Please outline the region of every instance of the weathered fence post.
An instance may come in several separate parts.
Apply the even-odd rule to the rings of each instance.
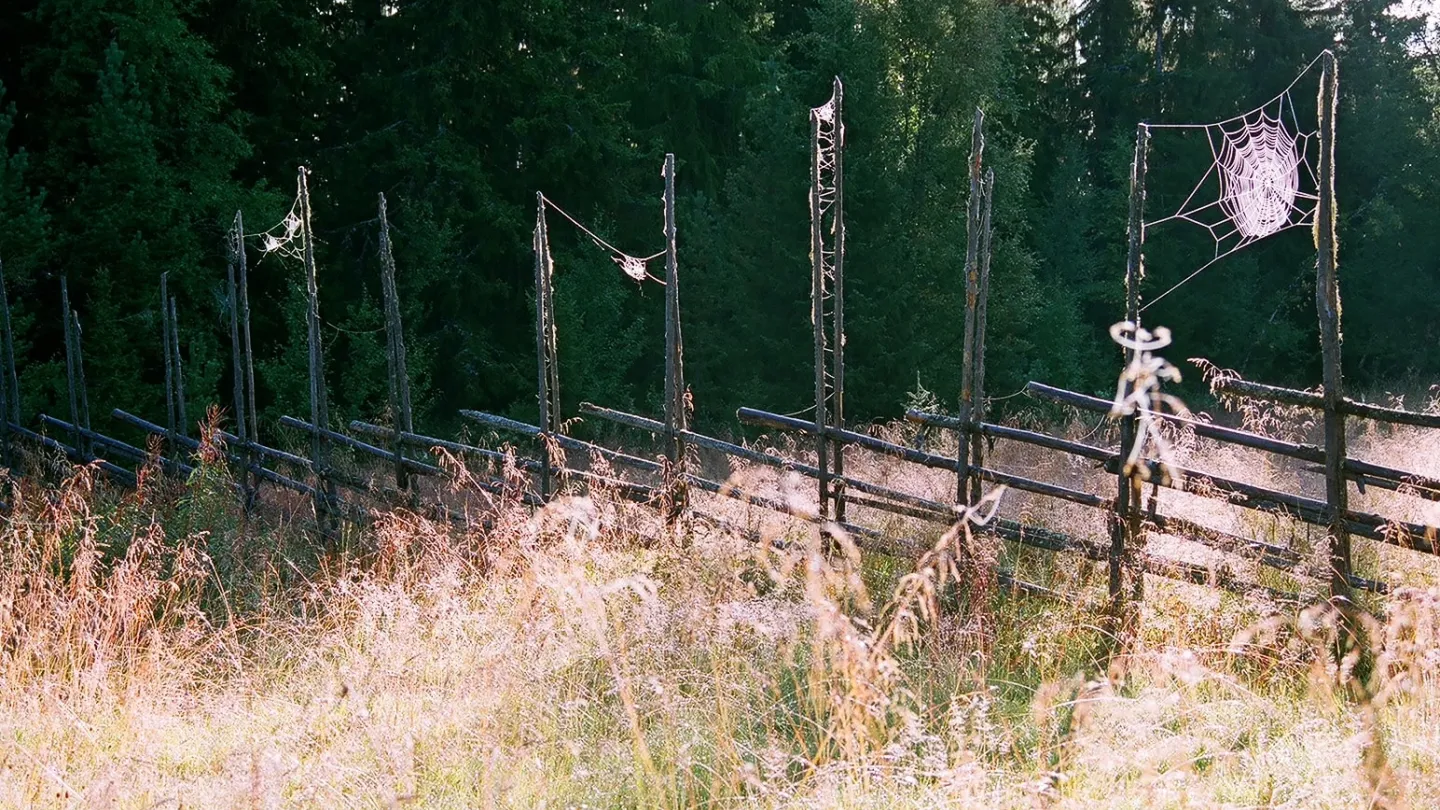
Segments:
[[[248,434],[248,422],[246,416],[246,397],[244,377],[244,361],[240,339],[238,289],[236,275],[236,249],[238,240],[230,240],[230,249],[227,265],[227,293],[230,327],[230,337],[232,353],[232,378],[235,430],[240,446],[234,450],[241,455],[242,469],[238,471],[245,508],[249,509],[253,501],[253,490],[249,471],[250,461]]]
[[[845,233],[843,204],[844,200],[844,131],[843,102],[844,86],[838,76],[834,81],[833,178],[834,197],[832,205],[833,273],[833,321],[832,378],[834,394],[832,424],[836,429],[845,430],[844,403],[845,396],[844,271]],[[844,457],[844,443],[837,440],[832,444],[834,457],[833,468],[838,479],[833,484],[835,520],[843,523],[846,519],[846,501]]]
[[[171,341],[171,351],[173,355],[176,413],[177,411],[179,435],[183,438],[188,438],[188,412],[184,390],[184,376],[180,342],[176,299],[172,296],[169,300],[169,317]]]
[[[667,522],[674,526],[687,506],[688,490],[685,480],[686,447],[682,434],[688,427],[685,390],[678,281],[677,232],[675,214],[675,162],[673,154],[667,154],[664,163],[664,227],[666,267],[665,316],[666,351],[664,419],[666,431],[665,450],[671,479],[667,487],[668,507]]]
[[[982,182],[983,206],[981,214],[981,242],[979,252],[979,277],[976,303],[972,381],[972,422],[978,424],[986,419],[985,384],[985,346],[991,261],[992,231],[992,213],[995,178],[993,170],[988,169]],[[970,435],[972,465],[969,488],[969,503],[978,503],[982,495],[982,482],[977,471],[983,467],[985,455],[985,438],[977,432]]]
[[[86,459],[93,457],[93,443],[90,437],[91,422],[88,401],[88,388],[86,383],[83,350],[83,333],[77,311],[71,310],[70,314],[74,336],[75,371],[80,408],[80,421],[75,425],[80,429],[77,433],[78,438],[77,447]]]
[[[1319,191],[1315,227],[1317,255],[1316,299],[1322,349],[1325,441],[1325,467],[1330,546],[1331,588],[1332,595],[1348,595],[1350,591],[1351,547],[1344,516],[1348,508],[1348,486],[1344,472],[1346,454],[1345,415],[1342,409],[1343,394],[1341,308],[1337,276],[1336,209],[1334,182],[1335,119],[1338,94],[1338,65],[1334,54],[1327,50],[1322,56],[1322,74],[1319,92]]]
[[[983,160],[984,140],[984,112],[977,107],[974,118],[970,159],[970,193],[967,216],[967,246],[965,264],[965,305],[960,403],[957,460],[957,502],[962,505],[970,504],[972,422],[974,415],[974,382],[976,333],[980,287],[979,266],[984,188],[981,168]]]
[[[318,281],[313,246],[312,213],[308,185],[308,170],[302,166],[298,171],[301,229],[308,298],[307,312],[310,398],[311,402],[311,461],[316,480],[314,503],[316,518],[322,534],[332,535],[337,527],[331,507],[335,500],[335,490],[328,471],[328,398],[324,376],[322,335],[318,304]]]
[[[246,395],[247,416],[250,421],[247,437],[252,447],[260,441],[258,429],[258,412],[256,406],[256,394],[248,292],[248,277],[247,258],[244,243],[243,213],[237,209],[234,222],[234,237],[238,268],[238,293],[240,312],[240,322],[245,363],[244,380]]]
[[[9,436],[11,423],[20,424],[20,395],[14,357],[14,345],[7,290],[4,275],[3,260],[0,260],[0,350],[3,354],[4,369],[0,369],[0,391],[5,392],[0,399],[0,448],[4,454],[4,462],[8,465],[10,461],[10,447]]]
[[[810,196],[812,281],[812,323],[814,348],[815,425],[818,477],[818,500],[819,516],[823,519],[830,517],[830,472],[828,454],[830,443],[826,435],[828,425],[826,395],[826,342],[824,308],[824,259],[821,163],[823,158],[820,141],[822,128],[821,107],[811,111],[811,181]]]
[[[380,255],[387,341],[387,362],[389,377],[389,397],[394,429],[392,450],[394,454],[397,487],[408,492],[410,485],[409,476],[405,466],[403,434],[413,432],[413,420],[402,321],[395,276],[395,265],[388,221],[387,203],[383,192],[379,197],[380,243]]]
[[[552,292],[553,265],[549,251],[544,195],[540,192],[536,192],[537,208],[533,250],[535,259],[536,321],[539,420],[541,447],[540,493],[543,500],[548,500],[552,493],[552,460],[549,443],[556,417],[552,412],[552,402],[558,402],[558,385],[551,386],[557,379],[553,323],[548,311],[553,303]]]
[[[1112,525],[1109,561],[1109,594],[1113,607],[1118,613],[1124,605],[1124,578],[1127,573],[1135,578],[1132,589],[1136,599],[1143,597],[1143,561],[1131,561],[1127,555],[1142,555],[1144,550],[1134,547],[1141,535],[1140,519],[1141,479],[1125,466],[1124,459],[1128,458],[1137,436],[1138,414],[1133,413],[1122,418],[1121,425],[1116,513]],[[1140,287],[1143,280],[1144,212],[1149,135],[1149,128],[1142,122],[1137,128],[1136,145],[1132,165],[1128,228],[1128,253],[1125,279],[1126,299],[1126,320],[1135,326],[1131,336],[1138,336],[1140,313]],[[1127,367],[1135,361],[1137,349],[1131,348],[1124,351],[1124,359]]]
[[[166,418],[166,455],[172,462],[170,471],[172,475],[176,472],[173,464],[179,457],[177,438],[177,416],[174,393],[174,378],[173,355],[171,351],[171,330],[168,288],[168,271],[161,273],[160,286],[160,305],[162,332],[162,340],[165,374]]]
[[[77,428],[80,424],[80,413],[76,374],[76,356],[75,339],[73,331],[72,311],[68,291],[68,278],[62,275],[60,280],[62,301],[62,311],[69,411],[71,428]],[[72,431],[72,446],[84,456],[82,438],[77,429]]]

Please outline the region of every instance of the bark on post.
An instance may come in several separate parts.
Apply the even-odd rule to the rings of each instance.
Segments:
[[[311,460],[316,478],[314,505],[317,522],[323,535],[333,535],[336,526],[331,507],[335,497],[333,484],[330,480],[328,466],[328,397],[324,377],[322,337],[318,307],[318,281],[313,246],[312,215],[308,184],[308,170],[301,166],[298,172],[301,230],[308,299],[307,314],[309,369],[309,390],[311,402],[311,424],[317,429],[311,432]]]
[[[394,428],[392,450],[394,455],[397,485],[403,492],[411,486],[405,463],[401,433],[414,432],[402,321],[395,278],[395,265],[388,221],[387,203],[384,194],[379,194],[380,241],[380,257],[382,273],[382,291],[386,321],[390,406]]]
[[[1134,577],[1133,590],[1135,598],[1143,597],[1143,568],[1126,557],[1144,552],[1134,546],[1141,535],[1140,526],[1141,479],[1122,465],[1118,472],[1116,512],[1112,525],[1109,561],[1109,594],[1113,608],[1119,611],[1124,604],[1124,580],[1127,573]],[[1140,287],[1143,280],[1144,210],[1149,134],[1148,127],[1142,123],[1137,128],[1136,146],[1132,166],[1128,229],[1128,254],[1125,280],[1126,296],[1126,320],[1139,328],[1141,294]],[[1121,418],[1120,457],[1127,458],[1137,437],[1137,414]],[[1128,348],[1123,355],[1127,367],[1135,360],[1136,351]]]
[[[535,263],[536,330],[538,383],[537,388],[541,447],[540,494],[543,499],[548,501],[552,493],[551,457],[548,436],[552,424],[550,383],[552,378],[551,367],[554,359],[551,354],[550,321],[547,311],[551,301],[551,261],[549,253],[545,214],[545,201],[542,193],[536,192],[537,206],[533,248]]]
[[[235,432],[241,446],[233,449],[242,455],[243,463],[239,475],[245,509],[249,508],[253,500],[248,469],[250,460],[247,437],[248,427],[245,408],[246,401],[244,384],[243,361],[239,330],[238,291],[236,277],[234,246],[232,241],[230,257],[227,263],[227,300],[230,318],[230,338],[232,354],[232,399],[234,411]]]
[[[665,445],[670,481],[667,486],[668,506],[667,520],[672,526],[679,520],[685,509],[688,495],[684,477],[686,448],[682,435],[688,428],[683,367],[683,347],[681,331],[678,280],[677,234],[675,214],[675,162],[673,154],[667,154],[664,163],[664,232],[666,247],[666,265],[665,318],[666,350],[664,420],[666,430]]]
[[[1333,53],[1326,51],[1322,56],[1322,75],[1319,93],[1319,195],[1315,226],[1317,257],[1316,299],[1322,352],[1327,497],[1332,595],[1347,596],[1350,591],[1351,547],[1343,516],[1348,507],[1348,487],[1343,470],[1346,456],[1345,416],[1342,407],[1343,393],[1341,311],[1337,271],[1336,212],[1334,181],[1334,159],[1338,86],[1338,63]]]
[[[979,256],[982,224],[983,178],[981,170],[984,146],[984,112],[977,107],[974,118],[970,159],[970,193],[967,216],[967,246],[965,264],[965,308],[963,329],[962,374],[959,414],[961,427],[958,433],[959,447],[957,453],[957,502],[963,505],[971,504],[970,496],[972,424],[974,416],[974,379],[975,345],[980,282],[979,273]]]
[[[835,428],[843,430],[845,426],[844,405],[845,400],[844,265],[845,241],[844,210],[844,182],[843,159],[844,151],[843,84],[837,76],[834,81],[833,161],[834,195],[832,206],[832,235],[834,256],[832,362],[832,377],[834,396],[831,422]],[[844,481],[844,443],[835,440],[832,445],[834,472],[838,480],[833,482],[834,511],[836,522],[846,522],[846,495]]]
[[[67,278],[63,275],[60,280],[61,285],[63,326],[69,412],[71,425],[76,427],[80,425],[76,373],[76,364],[73,328]],[[77,430],[72,433],[71,446],[84,452],[80,434]]]
[[[981,242],[979,252],[979,277],[976,308],[972,381],[973,399],[972,422],[977,423],[983,422],[986,417],[985,386],[985,364],[988,297],[990,282],[992,236],[992,212],[995,177],[992,169],[987,171],[982,184],[983,194],[983,205],[981,215]],[[972,473],[970,477],[970,503],[978,503],[982,495],[982,481],[973,471],[984,466],[986,439],[976,431],[971,441]]]
[[[76,424],[80,429],[77,447],[86,458],[93,457],[93,444],[90,431],[91,427],[88,400],[88,391],[85,377],[83,353],[83,333],[77,311],[71,310],[70,314],[74,338],[75,371],[80,409],[80,422]]]

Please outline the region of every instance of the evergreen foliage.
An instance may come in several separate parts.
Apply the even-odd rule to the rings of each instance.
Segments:
[[[1119,363],[1104,331],[1122,312],[1128,166],[1137,122],[1219,120],[1268,100],[1325,46],[1339,52],[1342,90],[1338,175],[1347,372],[1358,387],[1405,386],[1440,375],[1433,304],[1440,295],[1440,116],[1440,73],[1421,42],[1424,25],[1395,16],[1390,0],[1010,0],[772,0],[440,3],[408,0],[315,3],[286,0],[15,0],[0,8],[0,247],[16,311],[26,410],[53,409],[64,397],[57,277],[66,275],[86,329],[87,373],[98,404],[161,413],[159,276],[168,270],[179,307],[192,421],[209,402],[230,402],[223,235],[237,207],[258,232],[288,211],[297,165],[311,167],[326,353],[336,419],[377,415],[386,407],[374,195],[389,197],[402,306],[422,424],[444,429],[459,406],[531,414],[534,398],[530,233],[537,189],[623,249],[645,256],[662,248],[659,164],[667,150],[678,156],[679,242],[687,369],[701,425],[725,424],[740,403],[798,411],[810,395],[807,109],[825,100],[833,75],[846,80],[849,412],[860,419],[895,415],[913,389],[953,402],[958,392],[970,120],[977,104],[990,116],[988,160],[998,173],[988,389],[1003,396],[1032,378],[1104,392]],[[1297,228],[1222,262],[1146,315],[1171,327],[1182,350],[1271,382],[1313,384],[1318,378],[1311,240]],[[658,411],[663,366],[660,289],[628,280],[590,240],[552,213],[564,416],[582,400]],[[250,272],[262,409],[305,413],[302,274],[298,260],[252,252]],[[1158,205],[1185,196],[1210,157],[1180,141],[1156,140],[1149,192]],[[1172,230],[1147,250],[1151,290],[1162,290],[1209,258],[1209,240]]]

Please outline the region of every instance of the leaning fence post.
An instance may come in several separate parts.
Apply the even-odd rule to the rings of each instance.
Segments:
[[[244,378],[247,416],[250,422],[247,438],[252,446],[260,441],[258,430],[258,412],[256,406],[256,396],[248,292],[248,277],[247,258],[244,243],[243,213],[237,209],[234,222],[234,237],[238,268],[238,292],[244,361]]]
[[[166,415],[166,443],[167,457],[172,460],[170,472],[175,473],[174,461],[178,460],[179,456],[176,427],[177,417],[174,393],[174,378],[173,355],[171,349],[171,328],[168,289],[168,271],[161,273],[160,284],[160,306],[165,377]]]
[[[380,241],[380,255],[387,340],[387,363],[390,380],[390,405],[395,432],[392,446],[396,468],[396,484],[403,491],[408,490],[410,485],[408,472],[405,467],[403,433],[413,432],[413,424],[403,328],[395,277],[395,265],[388,221],[387,203],[383,192],[379,197]]]
[[[667,154],[664,163],[664,233],[666,248],[665,330],[666,334],[665,399],[663,410],[666,430],[666,454],[671,480],[667,488],[669,500],[667,522],[674,525],[686,508],[685,461],[686,449],[682,434],[687,428],[687,420],[683,366],[683,349],[680,319],[675,208],[675,162],[673,154]]]
[[[253,491],[250,483],[248,441],[247,437],[248,429],[245,406],[246,399],[244,382],[243,359],[240,340],[238,294],[235,263],[235,243],[231,242],[231,250],[227,266],[227,289],[232,357],[232,375],[233,403],[237,438],[241,446],[233,449],[241,454],[242,468],[238,473],[242,488],[244,506],[248,510],[253,499]]]
[[[1348,508],[1348,487],[1344,472],[1346,454],[1345,416],[1341,406],[1343,398],[1341,308],[1337,277],[1336,212],[1334,181],[1335,118],[1338,93],[1338,65],[1334,54],[1327,50],[1322,56],[1322,75],[1319,93],[1319,192],[1315,228],[1317,255],[1316,303],[1319,317],[1323,366],[1326,480],[1330,551],[1331,591],[1333,595],[1348,595],[1350,591],[1351,555],[1350,540],[1344,516]]]
[[[322,337],[318,307],[318,281],[314,256],[311,206],[308,188],[308,170],[302,166],[298,169],[301,229],[308,298],[307,312],[310,398],[311,402],[311,460],[316,480],[314,504],[317,522],[323,534],[332,534],[336,528],[331,507],[336,498],[328,469],[328,442],[326,436],[329,427],[327,394],[324,377]]]
[[[981,215],[981,243],[979,253],[979,275],[975,319],[972,390],[972,421],[978,425],[986,419],[985,384],[985,346],[991,262],[992,230],[991,226],[995,177],[992,169],[986,172],[982,185],[983,193],[983,209]],[[985,455],[985,441],[978,431],[971,436],[970,503],[978,503],[982,495],[982,483],[977,470],[983,468]]]
[[[1136,440],[1138,414],[1133,413],[1122,418],[1121,425],[1116,513],[1112,525],[1109,561],[1109,595],[1114,609],[1120,609],[1124,601],[1124,582],[1127,554],[1144,553],[1134,545],[1140,535],[1139,510],[1141,479],[1123,464]],[[1137,128],[1136,144],[1131,173],[1128,231],[1128,252],[1125,281],[1126,297],[1126,319],[1135,326],[1132,335],[1138,334],[1140,313],[1140,286],[1143,279],[1144,211],[1149,135],[1148,127],[1142,122]],[[1143,567],[1137,563],[1130,573],[1135,578],[1134,594],[1137,599],[1143,597]],[[1129,347],[1124,353],[1126,367],[1135,361],[1137,350]]]
[[[957,501],[964,506],[970,504],[969,490],[972,429],[974,406],[974,374],[976,326],[980,284],[979,273],[979,252],[981,243],[983,182],[981,170],[984,146],[984,112],[977,107],[974,118],[970,159],[970,193],[967,216],[967,246],[965,264],[965,303],[960,404],[960,429],[958,433],[957,468]]]

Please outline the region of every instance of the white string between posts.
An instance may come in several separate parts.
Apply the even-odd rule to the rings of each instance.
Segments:
[[[637,257],[620,250],[588,228],[542,193],[540,197],[544,204],[558,213],[586,235],[598,246],[612,254],[612,259],[626,276],[640,283],[648,280],[664,286],[665,281],[648,272],[647,263],[666,254],[664,250],[645,257]]]
[[[1145,229],[1174,221],[1185,221],[1207,230],[1216,245],[1211,259],[1140,308],[1142,312],[1173,293],[1218,262],[1260,240],[1289,229],[1314,225],[1320,192],[1317,172],[1312,164],[1312,144],[1318,140],[1318,124],[1302,128],[1291,94],[1295,87],[1321,60],[1323,53],[1310,62],[1280,94],[1255,109],[1219,122],[1199,124],[1149,124],[1146,129],[1204,130],[1211,153],[1211,165],[1179,207],[1166,216],[1144,223]]]

